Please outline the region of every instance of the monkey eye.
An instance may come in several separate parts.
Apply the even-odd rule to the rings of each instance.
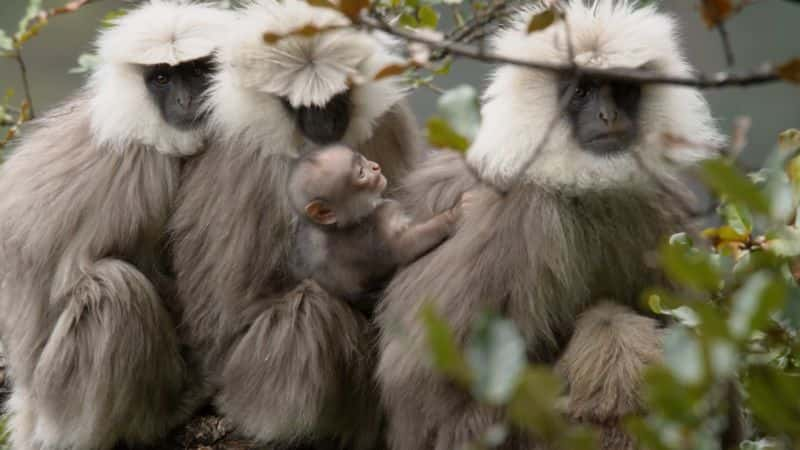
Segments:
[[[170,76],[165,72],[158,72],[154,74],[153,78],[152,78],[155,83],[162,86],[168,84],[170,80]]]
[[[575,88],[574,94],[573,94],[575,98],[583,98],[587,96],[589,91],[589,89],[585,86],[579,86]]]
[[[359,172],[358,176],[359,180],[364,180],[362,179],[366,178],[366,173],[362,165],[359,170]]]

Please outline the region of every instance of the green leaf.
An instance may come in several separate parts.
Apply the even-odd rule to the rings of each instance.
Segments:
[[[434,29],[438,26],[439,17],[438,13],[429,5],[422,5],[417,12],[418,17],[420,26],[426,28]]]
[[[740,171],[727,162],[717,159],[703,162],[702,167],[701,176],[710,187],[718,194],[722,196],[726,196],[729,200],[741,203],[746,206],[757,212],[765,213],[769,212],[769,203],[767,199],[755,184],[751,181]]]
[[[478,94],[474,87],[464,84],[447,91],[441,95],[437,103],[437,109],[439,113],[452,127],[457,133],[471,141],[475,138],[481,121],[479,107],[480,109]]]
[[[465,152],[469,146],[469,141],[452,129],[448,123],[443,119],[439,117],[431,117],[427,123],[427,134],[428,142],[433,146],[437,148],[447,148]]]
[[[560,414],[556,411],[555,407],[558,396],[563,389],[561,383],[549,368],[539,367],[529,367],[522,374],[518,388],[507,407],[510,419],[513,423],[522,428],[533,432],[544,441],[552,441],[563,435],[565,424]]]
[[[719,287],[721,279],[710,259],[709,254],[705,253],[681,243],[671,244],[662,246],[661,258],[665,270],[672,280],[701,291],[716,291]]]
[[[787,294],[786,301],[780,315],[785,320],[786,324],[796,332],[800,332],[800,288],[796,285],[789,285]]]
[[[118,20],[119,19],[124,16],[129,12],[124,9],[116,9],[108,12],[101,20],[101,28],[108,28],[113,27]],[[221,7],[225,7],[222,4]]]
[[[665,365],[673,376],[682,383],[688,385],[695,385],[699,384],[704,380],[705,372],[702,350],[700,344],[694,336],[684,327],[674,327],[671,331],[667,333],[663,340]]]
[[[5,30],[0,29],[0,50],[7,52],[13,51],[14,45],[12,38],[6,34]]]
[[[416,17],[411,14],[405,13],[399,17],[398,21],[399,25],[412,28],[419,28],[419,23]]]
[[[786,257],[791,257],[800,256],[800,230],[793,226],[786,226],[776,231],[775,236],[768,240],[766,244],[767,248],[776,255]]]
[[[463,386],[470,387],[472,377],[469,368],[460,351],[455,339],[449,326],[435,311],[431,305],[427,305],[422,311],[421,317],[425,328],[430,352],[434,366]]]
[[[749,369],[745,383],[748,393],[747,400],[751,410],[758,423],[767,431],[779,434],[785,433],[795,435],[800,435],[800,410],[797,406],[797,399],[800,399],[800,377],[780,372],[776,369],[768,366],[756,366]]]
[[[742,205],[730,202],[727,202],[722,209],[722,214],[727,224],[737,233],[742,236],[748,236],[751,234],[753,227],[753,220],[752,215],[748,209]]]
[[[99,64],[101,60],[99,56],[95,54],[83,53],[78,58],[78,66],[70,69],[69,73],[77,74],[90,72],[94,70]]]
[[[21,19],[18,25],[18,33],[17,31],[18,40],[22,41],[22,39],[18,38],[27,33],[30,22],[38,15],[38,13],[42,10],[42,6],[43,0],[28,0],[28,5],[25,13]]]
[[[744,339],[750,336],[753,332],[762,328],[768,320],[771,314],[782,307],[785,301],[786,289],[784,282],[766,271],[761,271],[751,275],[745,283],[732,297],[732,307],[729,319],[729,327],[734,337]]]
[[[483,317],[476,325],[466,347],[466,357],[473,376],[473,392],[478,399],[494,405],[502,405],[508,400],[517,386],[521,374],[526,364],[525,342],[511,321],[492,316]]]

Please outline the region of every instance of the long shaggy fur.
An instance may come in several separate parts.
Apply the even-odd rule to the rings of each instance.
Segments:
[[[558,124],[546,148],[519,184],[510,185],[511,179],[538,144],[547,124],[558,111],[556,79],[549,73],[502,65],[494,74],[482,112],[483,125],[466,159],[483,179],[509,191],[502,197],[489,188],[479,189],[475,207],[466,212],[460,231],[434,251],[399,273],[387,289],[376,316],[381,329],[381,352],[377,370],[383,400],[389,414],[389,446],[395,450],[462,448],[477,439],[497,414],[477,407],[463,394],[458,393],[426,364],[424,331],[418,319],[423,305],[429,302],[449,321],[459,342],[464,342],[475,316],[489,309],[506,315],[516,323],[526,341],[529,358],[535,363],[554,363],[578,327],[563,364],[575,380],[576,397],[569,406],[572,417],[583,418],[585,410],[602,403],[587,420],[613,425],[604,436],[604,444],[629,446],[618,420],[636,408],[636,377],[641,366],[654,360],[659,333],[652,321],[623,309],[612,310],[618,331],[604,323],[606,313],[589,313],[579,322],[578,316],[604,297],[635,308],[642,289],[664,280],[648,263],[648,255],[665,235],[681,228],[682,213],[674,200],[643,175],[630,152],[603,158],[582,151],[573,141],[566,118]],[[590,5],[577,1],[566,6],[577,63],[598,67],[648,67],[661,73],[688,74],[690,69],[677,46],[673,21],[650,7],[635,9],[627,3],[602,0]],[[681,88],[644,86],[641,129],[645,134],[670,132],[713,145],[721,142],[704,100],[697,92]],[[451,207],[460,193],[474,184],[473,173],[462,165],[443,166],[444,156],[428,161],[404,188],[420,215]],[[559,24],[527,36],[524,29],[535,9],[521,11],[513,27],[500,32],[494,42],[495,50],[513,57],[562,62],[567,52]],[[600,366],[614,355],[623,363],[608,368],[600,391],[581,374],[587,368]],[[632,147],[646,158],[658,156],[661,151],[642,141]],[[533,448],[525,439],[511,439],[502,446],[507,449]],[[590,355],[582,343],[594,341]]]
[[[340,82],[355,73],[366,79],[374,61],[390,58],[372,37],[359,31],[309,37],[294,36],[268,45],[263,34],[280,34],[302,23],[328,24],[333,12],[290,0],[279,2],[263,0],[241,11],[238,25],[220,55],[221,70],[214,82],[208,106],[213,137],[208,151],[187,165],[187,174],[172,223],[179,297],[185,311],[183,332],[219,393],[215,404],[247,434],[263,442],[287,444],[333,440],[338,445],[359,449],[374,447],[382,421],[371,373],[373,365],[371,330],[366,320],[340,300],[327,295],[316,284],[299,280],[290,273],[289,262],[295,239],[294,213],[288,202],[287,180],[292,159],[309,147],[278,96],[287,97],[291,103],[324,105],[346,86]],[[352,87],[353,118],[343,140],[370,158],[380,163],[390,180],[408,172],[420,154],[415,122],[393,80],[381,80]],[[297,79],[311,80],[312,90],[293,82]]]
[[[0,168],[0,232],[3,236],[0,251],[0,335],[7,349],[13,392],[8,405],[14,450],[99,450],[112,448],[118,440],[138,444],[156,440],[191,412],[194,396],[187,391],[193,387],[179,344],[173,315],[172,282],[167,275],[164,232],[178,188],[181,161],[170,154],[198,151],[202,133],[166,132],[156,109],[148,103],[141,74],[135,75],[131,65],[112,51],[151,47],[136,41],[144,33],[150,38],[164,36],[168,41],[151,43],[167,51],[174,43],[175,49],[189,49],[192,58],[211,49],[212,44],[197,36],[207,25],[206,36],[212,36],[221,20],[209,26],[208,8],[155,2],[127,16],[99,39],[104,61],[83,91],[31,125],[13,155]],[[190,42],[183,41],[181,32],[191,28]],[[164,27],[159,34],[148,34],[157,23]]]

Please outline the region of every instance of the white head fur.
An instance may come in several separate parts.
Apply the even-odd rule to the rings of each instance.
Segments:
[[[375,121],[405,95],[395,79],[372,80],[381,68],[397,61],[379,41],[375,35],[349,28],[329,29],[350,24],[345,16],[331,9],[312,6],[299,0],[257,0],[241,11],[236,29],[220,52],[221,70],[214,84],[210,107],[212,116],[211,127],[232,135],[240,135],[247,129],[248,139],[263,142],[277,141],[299,143],[301,139],[278,97],[284,97],[294,107],[326,104],[335,95],[351,88],[352,116],[343,142],[355,147],[371,137]],[[265,42],[264,33],[282,36],[308,25],[327,30],[310,37],[297,35],[282,38],[273,43]],[[277,147],[267,151],[287,152],[295,148]],[[363,82],[352,86],[354,80]]]
[[[652,6],[637,8],[634,3],[622,0],[596,0],[588,4],[581,0],[569,2],[564,11],[571,35],[575,63],[581,66],[599,68],[645,68],[664,75],[690,76],[693,70],[680,49],[675,22],[671,17],[660,13]],[[557,111],[558,96],[556,74],[507,65],[497,69],[485,94],[485,103],[482,109],[483,124],[467,158],[488,179],[503,187],[530,157]],[[630,152],[609,156],[599,156],[581,150],[572,136],[566,117],[554,129],[546,146],[525,175],[525,181],[570,190],[614,188],[643,181],[646,177]],[[650,159],[660,151],[657,137],[670,133],[709,146],[720,146],[723,141],[715,126],[707,103],[697,90],[665,85],[644,85],[642,91],[639,128],[640,137],[631,150]],[[521,11],[510,27],[499,32],[493,41],[494,51],[507,56],[544,62],[563,63],[569,61],[565,27],[557,22],[544,30],[528,34],[526,29],[532,15],[541,11],[541,5]]]
[[[134,145],[152,146],[158,152],[174,155],[187,155],[199,151],[203,138],[203,130],[179,130],[165,123],[146,89],[140,66],[162,64],[174,65],[212,55],[231,24],[233,16],[231,12],[205,5],[192,4],[184,0],[151,0],[145,4],[118,19],[113,27],[99,35],[96,45],[101,62],[92,74],[89,82],[92,136],[98,145],[121,151]]]

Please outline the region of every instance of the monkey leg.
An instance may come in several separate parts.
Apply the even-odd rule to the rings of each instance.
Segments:
[[[625,450],[635,448],[635,443],[621,428],[621,418],[641,411],[640,389],[642,372],[649,365],[662,361],[661,340],[663,332],[656,320],[641,315],[626,307],[611,303],[600,303],[583,313],[577,321],[575,331],[565,351],[556,365],[556,369],[564,376],[569,388],[567,412],[573,420],[595,424],[601,427],[601,448],[611,450]]]
[[[330,297],[313,282],[307,281],[279,298],[263,300],[262,310],[228,352],[218,383],[220,389],[216,401],[218,409],[244,433],[264,443],[306,443],[309,436],[320,442],[315,448],[328,446],[321,443],[334,439],[337,447],[357,449],[371,449],[376,447],[382,421],[379,404],[372,379],[373,355],[370,325],[363,316],[353,310],[344,302]]]
[[[15,387],[10,404],[12,416],[12,439],[16,449],[79,450],[96,450],[109,449],[118,441],[140,443],[152,441],[165,433],[191,412],[181,396],[185,385],[185,370],[172,320],[153,286],[144,275],[133,266],[121,260],[104,259],[90,265],[69,294],[56,300],[61,312],[42,350],[31,380],[15,380]]]

